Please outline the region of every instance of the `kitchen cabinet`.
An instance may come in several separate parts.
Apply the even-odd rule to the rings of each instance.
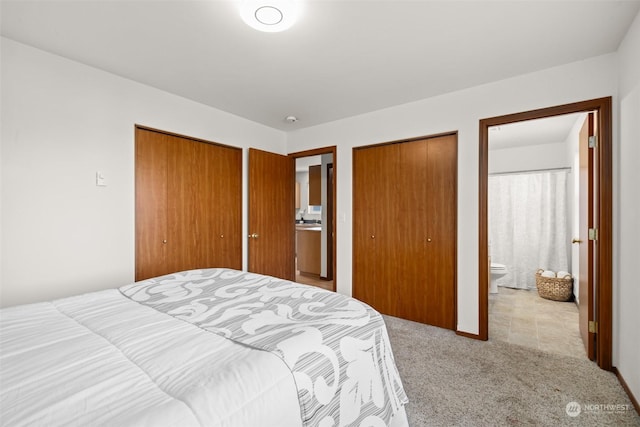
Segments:
[[[296,226],[297,268],[301,274],[309,274],[319,276],[321,272],[321,227],[316,226],[312,227]]]
[[[322,202],[321,191],[321,165],[314,165],[309,167],[309,185],[308,204],[311,206],[321,206]]]

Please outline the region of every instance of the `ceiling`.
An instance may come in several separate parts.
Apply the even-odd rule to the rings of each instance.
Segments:
[[[1,32],[3,36],[284,131],[311,126],[616,51],[628,28],[640,8],[640,1],[595,0],[539,1],[514,0],[492,1],[426,1],[304,0],[302,17],[293,27],[283,33],[261,33],[243,24],[237,9],[237,1],[225,0],[200,1],[108,0],[60,1],[56,0],[1,0]],[[292,124],[284,119],[293,114],[300,120]]]

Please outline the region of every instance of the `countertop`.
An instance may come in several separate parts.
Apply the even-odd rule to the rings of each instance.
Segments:
[[[322,229],[321,225],[319,224],[296,224],[296,230],[301,231],[321,231]]]

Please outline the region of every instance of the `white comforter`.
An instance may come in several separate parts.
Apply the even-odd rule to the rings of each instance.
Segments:
[[[7,426],[76,425],[143,426],[298,426],[302,424],[296,388],[291,372],[280,358],[268,352],[252,349],[127,299],[116,289],[59,300],[4,309],[0,313],[0,423]]]

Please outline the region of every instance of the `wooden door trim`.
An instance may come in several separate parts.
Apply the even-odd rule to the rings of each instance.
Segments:
[[[298,158],[327,154],[332,154],[333,172],[332,199],[332,213],[333,219],[331,232],[333,233],[332,244],[332,254],[331,267],[333,274],[332,289],[335,293],[337,289],[337,272],[336,268],[337,252],[337,200],[337,146],[330,146],[320,148],[290,153],[287,155],[294,160]]]
[[[598,248],[595,259],[596,269],[595,279],[596,283],[595,294],[596,301],[595,314],[598,325],[598,332],[596,336],[596,362],[601,369],[612,370],[612,242],[613,238],[612,193],[612,97],[606,97],[479,120],[479,332],[477,336],[470,334],[464,334],[484,341],[488,339],[488,185],[488,151],[489,127],[523,121],[581,112],[597,111],[598,158],[599,166],[596,177],[598,196],[597,216],[598,220]]]
[[[238,150],[242,151],[242,148],[234,146],[224,144],[212,141],[190,136],[173,132],[163,130],[138,124],[134,124],[135,129],[139,129],[158,133],[176,137],[202,143],[224,147]]]

